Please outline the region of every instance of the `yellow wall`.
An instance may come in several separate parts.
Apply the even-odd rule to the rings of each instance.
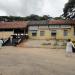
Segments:
[[[72,26],[70,34],[72,42],[73,41],[75,41],[74,29],[74,27]]]
[[[63,39],[61,40],[66,39],[70,39],[71,37],[71,29],[61,29],[57,30],[57,35],[56,39]],[[64,30],[67,30],[68,32],[67,36],[64,36]],[[73,35],[72,34],[72,36],[73,36]]]
[[[30,32],[28,32],[30,39],[50,39],[50,34],[49,30],[38,30],[37,32],[37,36],[32,36],[32,33]],[[40,36],[40,31],[44,31],[45,32],[44,36]]]
[[[71,28],[68,29],[67,27],[66,30],[68,30],[68,35],[66,36],[64,36],[64,32],[65,28],[58,29],[56,30],[57,32],[56,39],[63,40],[68,39],[72,39],[70,40],[75,41],[74,31],[74,27],[72,25]],[[38,29],[37,34],[37,36],[33,37],[31,32],[30,31],[28,32],[30,40],[31,39],[52,39],[51,34],[51,32],[52,28],[51,30],[47,29]],[[45,31],[45,35],[44,36],[40,36],[40,31]]]
[[[63,39],[64,38],[63,34],[64,36],[63,32],[64,34],[64,30],[62,29],[58,29],[57,32],[56,39]]]
[[[4,31],[1,31],[3,32],[0,32],[0,40],[1,38],[6,39],[8,38],[14,33],[10,31],[11,32],[6,31],[8,32]]]

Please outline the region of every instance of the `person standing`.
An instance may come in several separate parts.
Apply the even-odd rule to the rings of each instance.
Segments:
[[[0,39],[0,50],[2,47],[3,41],[4,40]]]
[[[72,47],[74,47],[74,45],[71,41],[71,39],[69,39],[67,40],[66,51],[66,56],[72,56]]]

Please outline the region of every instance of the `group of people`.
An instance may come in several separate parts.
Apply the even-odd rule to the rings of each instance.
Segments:
[[[68,39],[67,41],[66,50],[66,54],[67,56],[71,56],[73,52],[74,53],[75,53],[75,49],[74,45],[71,40],[72,39]]]

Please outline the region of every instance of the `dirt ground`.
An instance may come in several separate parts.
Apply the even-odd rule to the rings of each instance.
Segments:
[[[52,49],[46,48],[48,49],[44,48],[29,48],[13,47],[2,47],[4,48],[0,49],[0,75],[75,75],[75,54],[74,54],[70,57],[66,57],[65,54],[65,50],[63,49]]]

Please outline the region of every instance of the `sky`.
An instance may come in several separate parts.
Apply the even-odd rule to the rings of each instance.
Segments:
[[[63,9],[66,2],[67,4],[68,0],[0,0],[0,16],[23,16],[24,17],[32,14],[41,15],[41,16],[44,15],[50,15],[52,17],[57,17],[63,14]]]

